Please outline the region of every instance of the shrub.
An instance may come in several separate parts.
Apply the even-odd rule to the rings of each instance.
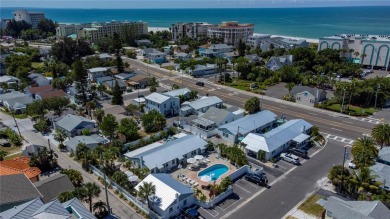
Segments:
[[[114,190],[114,193],[117,195],[120,193],[116,190]]]

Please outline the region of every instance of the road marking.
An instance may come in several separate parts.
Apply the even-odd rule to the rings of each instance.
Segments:
[[[340,131],[342,132],[342,130],[334,128],[330,128],[333,130]]]
[[[251,186],[257,189],[259,188],[259,187],[252,183],[243,179],[239,179],[241,180],[246,184]]]
[[[234,202],[224,209],[220,207],[218,206],[220,205],[216,206],[219,208],[223,211],[227,210],[229,208],[239,201],[241,200],[241,196],[239,199]]]
[[[212,216],[213,217],[215,217],[219,215],[219,214],[220,213],[215,210],[211,208],[210,209],[206,209],[202,207],[199,208],[201,208],[206,212]],[[211,210],[217,213],[214,215],[209,212],[210,210],[211,212]]]
[[[236,186],[240,188],[248,193],[252,193],[251,192],[236,184],[233,184]]]
[[[309,112],[308,114],[312,115],[317,116],[317,114]]]

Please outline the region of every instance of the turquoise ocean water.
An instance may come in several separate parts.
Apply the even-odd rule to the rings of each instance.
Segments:
[[[47,17],[60,23],[81,23],[117,20],[122,21],[126,20],[131,21],[146,21],[150,27],[168,27],[172,24],[178,22],[188,22],[192,21],[199,22],[219,23],[223,21],[236,21],[244,23],[251,23],[255,24],[255,32],[309,38],[315,38],[342,33],[373,34],[386,35],[390,35],[390,7],[341,7],[337,8],[278,8],[236,9],[50,9],[40,8],[28,9],[32,11],[41,11],[45,12]],[[0,8],[0,18],[10,18],[15,8]]]

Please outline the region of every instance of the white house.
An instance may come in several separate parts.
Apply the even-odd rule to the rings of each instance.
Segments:
[[[191,55],[188,54],[183,52],[178,52],[174,54],[174,57],[178,60],[183,61],[187,61],[191,59],[192,58]]]
[[[166,62],[166,58],[167,54],[162,52],[156,52],[152,53],[149,53],[147,56],[148,60],[154,63],[162,63]]]
[[[149,197],[150,203],[150,208],[155,212],[162,218],[167,219],[171,218],[178,214],[185,208],[189,207],[195,203],[195,199],[193,190],[188,186],[181,183],[174,179],[168,174],[149,174],[146,178],[139,183],[135,188],[138,192],[142,185],[146,182],[151,183],[155,186],[155,194]]]
[[[103,67],[95,67],[97,68],[92,68],[87,70],[88,74],[88,79],[91,81],[95,81],[97,77],[98,78],[101,77],[106,76],[106,73],[108,69]]]
[[[198,77],[204,75],[212,74],[216,73],[218,68],[216,64],[208,64],[204,65],[196,65],[194,69],[188,68],[187,70],[191,76]]]
[[[284,56],[274,57],[274,56],[270,58],[268,62],[266,63],[265,67],[270,70],[275,71],[276,71],[283,67],[284,66],[288,66],[292,65],[293,61],[293,56],[291,55],[286,55]]]
[[[184,135],[186,136],[173,140],[169,141],[164,144],[157,142],[152,144],[135,150],[124,154],[125,157],[131,160],[134,167],[139,168],[147,167],[152,173],[166,172],[170,170],[180,164],[186,162],[186,159],[194,156],[200,154],[204,153],[207,145],[206,141],[195,135]]]
[[[186,97],[188,99],[190,98],[191,90],[190,90],[187,88],[180,88],[182,89],[177,89],[173,90],[163,93],[165,95],[173,97],[178,97],[182,95]]]
[[[223,105],[223,100],[222,100],[216,96],[205,96],[201,98],[191,102],[186,102],[182,103],[182,107],[180,110],[180,115],[184,116],[190,114],[197,114],[204,113],[211,107],[221,108]]]
[[[318,103],[324,101],[326,98],[326,91],[313,87],[304,86],[296,85],[298,86],[294,86],[290,92],[290,95],[294,97],[296,103],[297,103],[309,106],[313,106]]]
[[[166,116],[171,115],[175,115],[179,113],[180,101],[179,97],[174,97],[163,94],[157,93],[153,93],[145,97],[145,111],[147,112],[152,110],[156,110],[162,114]]]
[[[268,110],[264,110],[254,114],[248,115],[242,118],[238,119],[234,121],[221,126],[218,129],[218,135],[223,139],[230,142],[234,143],[238,141],[250,133],[263,133],[272,129],[276,125],[276,121],[277,115],[272,112]]]
[[[305,146],[308,142],[311,136],[309,136],[312,125],[304,120],[300,119],[295,119],[289,121],[278,127],[268,132],[261,134],[250,133],[241,141],[246,145],[245,149],[246,153],[254,155],[260,160],[259,153],[261,151],[265,154],[261,159],[269,160],[284,151],[293,146],[298,148]]]

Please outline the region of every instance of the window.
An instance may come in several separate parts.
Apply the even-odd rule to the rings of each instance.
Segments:
[[[172,212],[173,210],[173,208],[171,206],[169,209],[169,212]]]
[[[166,108],[166,104],[164,104],[164,108]]]

